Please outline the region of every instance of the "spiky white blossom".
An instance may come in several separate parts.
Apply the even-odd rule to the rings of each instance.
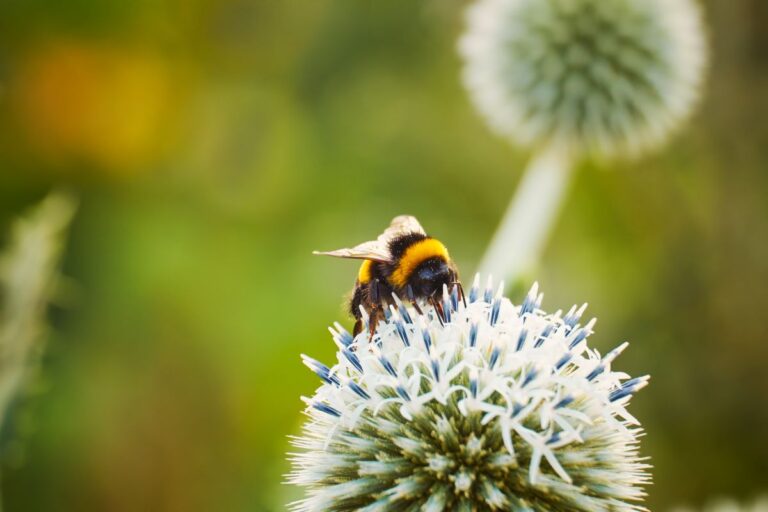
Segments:
[[[292,455],[293,470],[288,481],[306,488],[305,498],[291,505],[294,511],[501,510],[518,511],[642,511],[643,486],[649,482],[648,467],[638,455],[639,423],[625,409],[633,393],[646,385],[649,377],[633,378],[611,369],[612,361],[628,346],[625,342],[603,356],[586,344],[596,320],[579,323],[586,306],[549,314],[540,309],[541,297],[535,284],[521,305],[514,305],[502,295],[503,285],[494,293],[491,280],[483,291],[477,277],[464,302],[456,289],[444,292],[440,308],[423,305],[417,310],[398,301],[370,339],[366,328],[355,339],[338,324],[330,330],[338,348],[336,364],[329,366],[303,355],[304,363],[324,381],[311,398],[306,398],[308,420],[301,435],[293,440],[299,451]]]
[[[706,58],[706,48],[700,10],[694,0],[479,0],[468,10],[468,28],[459,45],[465,61],[464,81],[476,106],[495,130],[523,145],[533,144],[567,146],[578,151],[591,150],[602,154],[631,153],[662,143],[670,130],[689,114],[697,98]]]

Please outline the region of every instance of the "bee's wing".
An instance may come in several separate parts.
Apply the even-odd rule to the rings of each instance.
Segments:
[[[381,243],[386,246],[388,246],[390,240],[400,235],[415,233],[426,235],[426,232],[415,217],[407,215],[401,215],[394,218],[391,222],[389,227],[378,237],[377,242]]]
[[[316,255],[324,255],[343,258],[362,259],[386,262],[390,262],[391,258],[388,246],[380,244],[378,240],[363,243],[351,248],[344,248],[332,251],[312,251]]]
[[[384,262],[391,262],[392,258],[389,249],[389,241],[400,235],[411,233],[425,234],[424,230],[416,218],[411,216],[401,215],[392,220],[389,227],[375,240],[362,243],[352,248],[345,248],[327,252],[315,251],[312,254],[345,258],[360,259],[366,259]]]

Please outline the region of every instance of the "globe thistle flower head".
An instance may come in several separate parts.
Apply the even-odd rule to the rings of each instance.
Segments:
[[[705,45],[700,12],[693,0],[478,0],[468,11],[468,28],[459,45],[465,61],[464,80],[473,101],[494,130],[523,145],[548,144],[605,155],[632,154],[662,143],[673,128],[689,114],[698,95],[705,61]]]
[[[306,399],[308,420],[301,435],[292,442],[300,451],[292,455],[290,482],[306,488],[305,498],[291,505],[294,511],[477,510],[621,511],[642,510],[643,486],[649,482],[646,465],[638,455],[639,422],[626,411],[632,394],[646,385],[649,377],[634,378],[611,369],[613,360],[627,347],[626,342],[603,356],[586,344],[595,322],[579,323],[585,307],[549,314],[540,309],[542,297],[535,284],[521,305],[515,305],[502,295],[503,285],[495,291],[490,280],[484,290],[477,280],[463,301],[457,290],[445,291],[438,307],[423,304],[418,309],[401,304],[398,299],[370,339],[366,329],[354,338],[338,324],[330,329],[338,349],[336,363],[330,366],[304,355],[304,363],[324,381],[312,396]]]

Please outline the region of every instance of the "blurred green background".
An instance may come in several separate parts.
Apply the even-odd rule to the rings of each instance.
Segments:
[[[286,2],[249,0],[5,0],[0,8],[0,223],[4,226],[55,187],[73,190],[81,199],[62,267],[72,282],[68,301],[52,311],[53,331],[39,373],[13,408],[0,438],[3,491],[6,511],[134,511],[283,510],[296,491],[281,484],[289,434],[299,432],[301,395],[311,393],[318,380],[299,363],[302,352],[330,362],[335,349],[325,326],[345,318],[341,298],[354,282],[356,263],[311,257],[311,249],[330,249],[373,238],[395,214],[412,213],[447,244],[467,279],[471,275],[519,179],[528,155],[490,134],[469,103],[459,81],[460,63],[455,50],[466,3],[455,0]],[[552,310],[587,301],[599,320],[593,342],[603,352],[624,340],[633,342],[616,367],[653,376],[652,385],[635,399],[633,410],[649,432],[643,446],[656,468],[648,506],[661,511],[679,503],[699,504],[715,494],[747,497],[768,488],[768,340],[765,320],[768,299],[768,6],[764,0],[706,1],[712,48],[711,70],[705,98],[693,122],[662,151],[634,163],[582,164],[536,277],[545,292],[545,308]]]

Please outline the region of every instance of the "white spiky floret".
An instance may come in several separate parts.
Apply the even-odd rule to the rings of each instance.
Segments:
[[[370,339],[366,328],[355,339],[338,324],[330,330],[338,347],[337,362],[330,367],[305,355],[304,363],[324,381],[311,398],[304,398],[309,418],[301,435],[295,438],[289,482],[306,488],[305,498],[291,505],[294,511],[478,510],[619,511],[642,510],[643,486],[649,483],[648,466],[638,454],[638,439],[643,430],[626,408],[632,394],[647,384],[648,376],[633,379],[610,368],[613,361],[627,346],[626,342],[603,356],[586,344],[595,322],[578,323],[585,307],[549,314],[540,309],[541,297],[535,284],[521,305],[514,305],[502,295],[503,284],[495,294],[490,280],[483,291],[477,278],[464,302],[456,289],[445,291],[440,309],[424,306],[418,311],[397,301]]]
[[[688,116],[698,96],[706,60],[706,46],[701,12],[694,0],[478,0],[469,8],[467,30],[460,42],[460,51],[465,61],[464,80],[474,104],[496,131],[524,145],[553,143],[580,151],[588,150],[606,155],[633,154],[664,142],[669,132]]]

